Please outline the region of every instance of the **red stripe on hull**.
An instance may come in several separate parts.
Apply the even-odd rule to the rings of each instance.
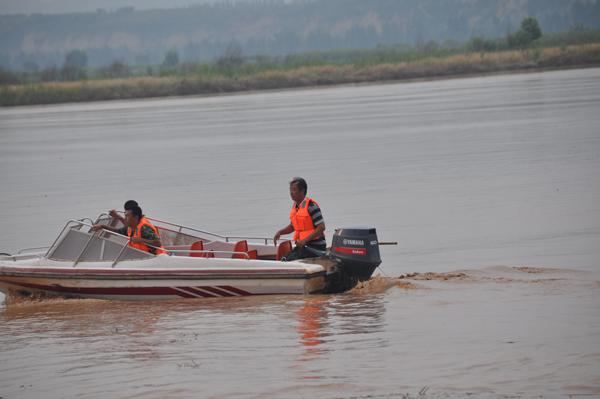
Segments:
[[[174,296],[172,295],[184,296],[184,293],[181,293],[169,287],[111,287],[107,288],[101,287],[68,287],[52,285],[53,286],[16,282],[11,282],[11,284],[18,285],[23,287],[55,292],[75,294],[102,295],[139,295],[162,296]],[[189,297],[194,297],[190,295]]]
[[[26,288],[76,295],[93,295],[150,296],[177,296],[185,298],[196,298],[199,296],[205,297],[228,296],[234,296],[233,294],[211,287],[120,287],[69,287],[54,285],[44,285],[20,282],[11,282],[11,284]],[[251,295],[251,293],[228,286],[222,286],[232,292],[237,292],[241,295]],[[200,291],[202,289],[210,292]]]
[[[181,296],[185,298],[197,298],[197,296],[181,290],[182,289],[178,287],[174,287],[173,290],[173,291],[177,293],[177,295]]]
[[[211,294],[200,290],[195,287],[176,287],[193,293],[203,297],[214,297],[216,296]]]
[[[245,296],[252,295],[251,293],[241,289],[235,287],[229,286],[218,286],[219,288],[224,289],[228,291],[236,293],[240,295]]]
[[[219,296],[227,297],[236,296],[236,295],[229,292],[227,292],[217,288],[208,286],[200,286],[196,288],[211,292]]]

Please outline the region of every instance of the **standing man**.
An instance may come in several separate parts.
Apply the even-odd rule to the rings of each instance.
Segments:
[[[280,236],[294,232],[293,238],[296,242],[296,246],[289,254],[285,256],[285,260],[289,261],[293,260],[320,256],[322,252],[326,251],[326,242],[324,234],[325,228],[324,220],[319,206],[313,199],[306,196],[307,190],[307,183],[302,177],[294,177],[290,183],[290,196],[294,202],[290,214],[290,224],[276,232],[274,239],[275,245]]]

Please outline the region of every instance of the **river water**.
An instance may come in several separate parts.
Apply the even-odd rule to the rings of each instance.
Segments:
[[[68,218],[93,217],[130,199],[138,200],[148,215],[220,233],[269,236],[286,224],[289,209],[288,180],[297,175],[307,178],[310,194],[321,204],[330,239],[334,226],[374,225],[381,241],[398,241],[398,246],[383,247],[380,277],[348,294],[327,296],[285,296],[191,300],[142,304],[83,300],[26,301],[0,304],[0,398],[162,398],[401,397],[405,395],[428,397],[600,397],[600,68],[394,84],[338,87],[216,96],[123,101],[0,109],[0,251],[13,252],[20,248],[49,245]]]

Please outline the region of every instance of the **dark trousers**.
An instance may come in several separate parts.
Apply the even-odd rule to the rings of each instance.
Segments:
[[[326,250],[326,247],[320,248],[314,248],[309,246],[305,246],[300,249],[297,245],[294,249],[282,258],[282,261],[291,261],[308,258],[313,258],[318,257],[323,255]]]

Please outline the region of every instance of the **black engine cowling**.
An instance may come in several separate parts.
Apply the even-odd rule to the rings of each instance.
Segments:
[[[381,263],[378,241],[375,227],[354,227],[352,228],[340,228],[335,230],[333,237],[333,241],[328,255],[337,262],[339,270],[339,274],[329,286],[329,291],[343,291],[353,287],[359,281],[365,281],[369,279],[375,270]]]

